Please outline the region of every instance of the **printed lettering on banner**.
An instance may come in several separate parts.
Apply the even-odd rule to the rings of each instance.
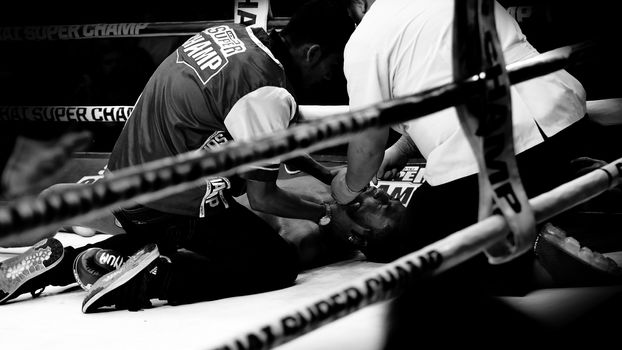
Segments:
[[[408,205],[414,192],[424,181],[423,177],[425,166],[414,165],[416,166],[406,166],[393,180],[389,181],[382,180],[378,181],[378,188],[388,193],[390,197],[401,201],[404,206]]]
[[[226,24],[209,28],[195,35],[189,39],[176,51],[177,55],[177,63],[185,64],[193,70],[204,85],[228,64],[228,57],[241,53],[246,51],[246,46],[238,37],[234,30]]]

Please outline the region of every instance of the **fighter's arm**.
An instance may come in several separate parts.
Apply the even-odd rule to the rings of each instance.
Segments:
[[[250,140],[277,131],[286,129],[292,121],[296,113],[297,105],[292,95],[285,89],[272,86],[264,86],[240,98],[231,109],[225,119],[225,126],[235,140]],[[287,164],[312,176],[325,183],[329,183],[332,178],[330,170],[320,164],[307,155],[288,160]]]
[[[355,250],[347,235],[349,231],[338,225],[329,225],[325,227],[320,227],[317,222],[306,220],[279,217],[255,210],[249,205],[248,192],[242,196],[236,198],[240,203],[254,212],[268,223],[283,237],[294,244],[297,248],[300,256],[301,267],[306,269],[323,265],[351,257]],[[277,185],[283,190],[300,197],[310,197],[313,202],[331,202],[330,187],[307,175],[278,179]],[[364,233],[364,229],[353,227],[358,232]],[[342,211],[335,211],[336,214],[346,214]]]
[[[258,89],[240,98],[231,109],[224,122],[229,132],[235,140],[249,140],[287,128],[296,112],[296,104],[293,98],[285,89],[271,86],[267,86]],[[247,191],[249,203],[255,210],[281,217],[296,218],[310,220],[317,223],[327,212],[326,206],[319,201],[314,202],[277,187],[276,180],[278,176],[279,161],[252,166],[250,170],[240,175],[247,180]],[[329,225],[348,227],[347,217],[341,215],[343,210],[332,204],[333,219]]]
[[[305,173],[314,177],[324,183],[330,186],[332,179],[336,173],[336,169],[330,169],[320,164],[308,155],[298,157],[288,160],[286,163],[288,167],[305,172]],[[300,115],[298,122],[305,123],[303,122],[325,118],[338,114],[349,112],[349,106],[345,105],[329,105],[325,106],[319,105],[301,105],[297,108]]]
[[[287,128],[296,112],[296,102],[288,91],[282,88],[267,86],[258,89],[240,98],[231,109],[225,120],[225,126],[235,140],[251,140]],[[305,219],[317,222],[325,215],[326,210],[321,201],[316,202],[310,201],[308,197],[297,196],[278,187],[276,183],[279,167],[278,161],[252,166],[250,170],[240,175],[247,180],[247,191],[249,203],[254,210],[282,217]]]
[[[307,174],[312,176],[325,184],[330,185],[331,182],[336,172],[335,170],[327,168],[316,161],[308,155],[303,155],[286,161],[286,164],[294,169],[302,171]]]

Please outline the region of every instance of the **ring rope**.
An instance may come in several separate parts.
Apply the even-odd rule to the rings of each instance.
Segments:
[[[215,175],[228,175],[246,170],[249,165],[271,160],[286,160],[306,152],[311,152],[343,143],[356,133],[372,127],[382,127],[423,116],[464,102],[479,92],[482,85],[486,83],[486,74],[480,73],[464,80],[450,83],[415,94],[382,102],[357,110],[311,121],[250,142],[232,142],[215,151],[191,152],[119,170],[109,177],[95,183],[48,195],[44,197],[19,199],[0,209],[0,237],[18,234],[34,234],[55,228],[65,220],[74,218],[89,220],[108,209],[128,204],[133,200],[147,202],[201,185],[203,177]],[[574,47],[565,47],[546,54],[539,59],[530,61],[531,65],[523,65],[508,73],[513,84],[535,77],[544,72],[552,72],[566,66],[577,57],[573,50],[585,47],[581,45]]]
[[[465,0],[455,2],[455,10],[453,34],[453,69],[455,81],[479,71],[491,72],[494,76],[476,97],[461,105],[455,106],[461,127],[475,157],[478,168],[479,202],[478,216],[480,220],[498,210],[506,219],[510,228],[510,233],[505,241],[491,247],[485,252],[491,264],[498,264],[511,260],[529,250],[536,236],[535,219],[520,177],[515,155],[514,145],[511,88],[505,64],[504,56],[495,23],[494,0]]]
[[[500,73],[490,73],[486,70],[468,78],[401,99],[383,102],[367,108],[335,116],[297,127],[260,139],[254,143],[244,142],[231,143],[218,151],[186,154],[119,171],[107,179],[80,189],[36,199],[23,199],[9,205],[7,210],[0,210],[0,237],[4,234],[32,232],[33,228],[72,217],[78,217],[86,212],[96,213],[133,199],[162,197],[202,183],[201,176],[242,172],[248,165],[271,159],[288,159],[306,150],[317,149],[344,142],[355,133],[371,127],[380,127],[423,116],[445,108],[471,101],[493,79],[495,74],[508,74],[506,79],[515,84],[509,72]],[[505,237],[510,230],[508,222],[502,215],[493,215],[430,245],[373,271],[338,289],[331,291],[314,303],[285,314],[277,319],[220,345],[215,349],[256,348],[271,348],[378,301],[386,300],[398,295],[415,281],[434,276],[472,257]],[[622,158],[615,162],[563,185],[529,201],[538,223],[601,193],[621,182]],[[566,54],[563,64],[554,59],[532,64],[548,67],[553,70],[541,69],[534,77],[566,67],[572,55]],[[556,62],[563,65],[555,69]],[[526,81],[531,77],[522,74]],[[521,66],[525,70],[533,66]]]
[[[234,23],[233,19],[228,20],[175,22],[157,22],[145,23],[141,22],[127,23],[110,23],[63,25],[28,26],[12,26],[0,27],[0,41],[45,41],[114,38],[157,37],[193,35],[212,25]],[[281,29],[289,21],[289,17],[278,17],[267,21],[268,28]]]
[[[6,106],[0,106],[0,121],[67,122],[125,122],[130,116],[133,106]],[[558,48],[541,54],[523,62],[510,64],[506,66],[511,84],[517,84],[523,81],[561,69],[566,68],[570,62],[577,62],[582,60],[584,54],[595,45],[591,42],[584,42],[579,44]]]
[[[100,182],[82,188],[33,200],[23,199],[0,211],[0,235],[24,232],[48,223],[79,216],[87,211],[96,212],[133,199],[162,197],[202,182],[201,176],[242,172],[248,165],[275,158],[287,159],[297,155],[303,151],[317,149],[344,142],[355,133],[371,127],[380,127],[415,118],[468,101],[490,78],[483,72],[466,79],[392,101],[383,102],[364,109],[334,116],[303,125],[260,139],[253,143],[243,142],[232,143],[217,151],[182,155],[123,170]],[[466,260],[502,238],[508,231],[508,224],[502,216],[494,215],[370,273],[341,289],[327,293],[325,297],[303,309],[299,309],[226,343],[216,349],[251,348],[270,348],[353,312],[367,305],[396,296],[415,280],[433,276]],[[602,168],[535,198],[529,201],[539,222],[620,184],[622,165],[621,159]],[[541,61],[534,61],[532,66],[527,65],[519,66],[521,81],[512,81],[512,74],[508,73],[512,84],[563,68],[570,62],[573,50]],[[531,70],[533,75],[525,72]]]
[[[294,307],[269,321],[245,331],[239,336],[228,339],[208,348],[222,350],[245,349],[267,349],[277,346],[372,304],[390,299],[399,295],[410,285],[417,281],[435,276],[473,257],[504,238],[509,231],[508,223],[502,215],[496,214],[484,219],[423,248],[384,265],[324,293],[313,302],[300,307]],[[562,212],[588,200],[609,189],[622,184],[622,157],[614,162],[564,184],[529,200],[538,224]]]

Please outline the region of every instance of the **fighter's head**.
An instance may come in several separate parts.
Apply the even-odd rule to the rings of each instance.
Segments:
[[[283,29],[280,34],[288,46],[291,57],[296,70],[295,77],[289,76],[303,93],[310,91],[328,81],[340,78],[343,73],[343,52],[346,44],[354,29],[354,23],[350,17],[344,4],[337,0],[311,0],[304,3],[292,16],[288,23]]]
[[[349,213],[357,222],[373,231],[376,236],[388,233],[395,230],[405,211],[405,208],[399,200],[390,198],[386,192],[374,187],[369,187],[366,191],[360,194],[351,205]]]
[[[362,193],[356,198],[354,203],[349,205],[348,212],[351,218],[365,230],[361,232],[349,232],[354,237],[347,237],[362,251],[372,260],[386,260],[388,256],[399,254],[396,248],[396,243],[400,239],[396,236],[399,234],[398,227],[401,220],[405,213],[406,209],[399,200],[390,198],[387,193],[371,186],[369,189]]]

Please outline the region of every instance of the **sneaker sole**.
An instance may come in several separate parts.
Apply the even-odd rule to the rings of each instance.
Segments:
[[[25,252],[12,258],[0,262],[0,304],[2,304],[10,299],[17,290],[28,281],[50,270],[57,265],[58,265],[64,256],[64,248],[61,242],[53,238],[49,238],[39,242]]]
[[[159,257],[159,252],[156,244],[150,244],[140,250],[129,258],[120,268],[109,273],[101,277],[90,289],[83,302],[82,309],[82,313],[89,313],[94,311],[98,306],[97,302],[110,293],[126,283],[140,273]]]

